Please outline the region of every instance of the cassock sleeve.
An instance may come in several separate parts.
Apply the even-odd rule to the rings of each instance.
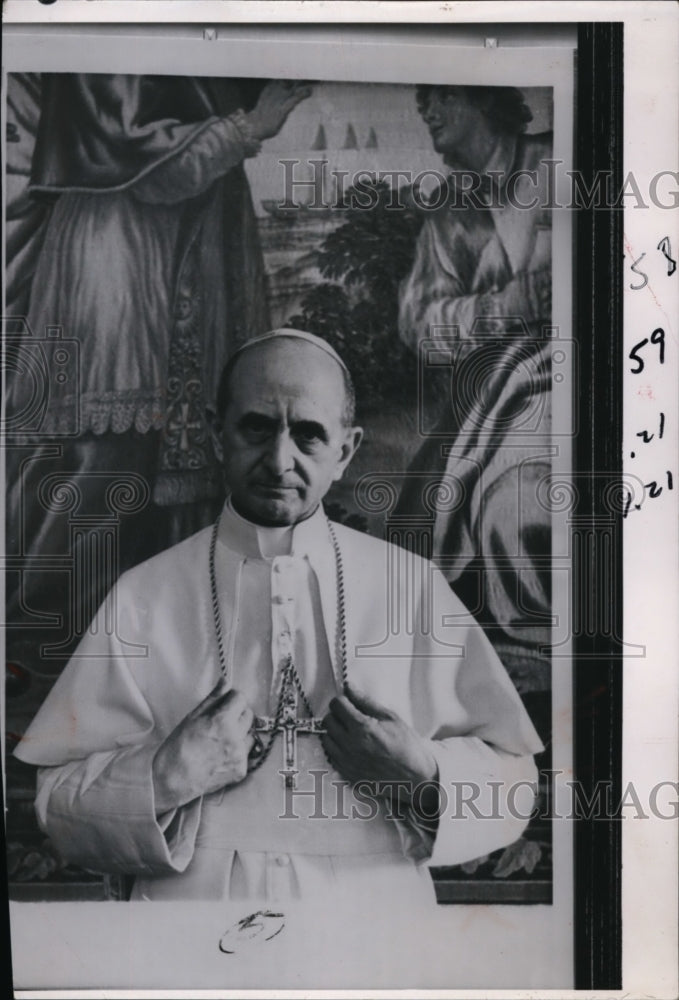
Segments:
[[[39,766],[36,807],[39,823],[66,861],[94,871],[152,875],[185,870],[192,856],[201,810],[201,799],[156,818],[151,771],[152,760],[159,743],[153,714],[128,665],[130,653],[143,657],[143,645],[125,649],[117,635],[110,630],[111,612],[110,594],[65,670],[53,688],[15,752],[19,760]],[[116,620],[125,623],[126,635],[130,635],[129,617],[122,606]]]
[[[438,767],[440,810],[435,830],[412,811],[406,820],[398,824],[404,853],[415,861],[432,866],[460,864],[510,844],[520,837],[531,815],[537,789],[537,770],[532,756],[544,748],[513,685],[484,632],[451,591],[438,570],[431,574],[432,630],[423,630],[416,640],[411,677],[411,700],[414,726],[429,742]],[[459,648],[451,655],[445,656],[452,643]]]

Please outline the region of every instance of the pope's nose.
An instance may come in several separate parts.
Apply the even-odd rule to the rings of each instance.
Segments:
[[[287,472],[293,469],[294,465],[294,444],[287,432],[276,435],[272,440],[266,454],[265,460],[268,469],[278,477],[282,476]]]

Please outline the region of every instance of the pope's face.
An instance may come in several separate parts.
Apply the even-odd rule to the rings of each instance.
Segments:
[[[251,348],[240,357],[231,375],[223,429],[224,467],[234,507],[245,517],[257,524],[279,526],[292,525],[312,514],[334,481],[340,479],[360,442],[362,431],[343,424],[345,396],[341,370],[334,360],[312,344],[290,339],[283,339]]]
[[[429,129],[435,150],[439,153],[453,155],[464,154],[465,146],[469,145],[475,133],[485,121],[482,111],[471,103],[462,88],[450,87],[434,87],[429,93],[426,106],[422,114],[423,118]]]

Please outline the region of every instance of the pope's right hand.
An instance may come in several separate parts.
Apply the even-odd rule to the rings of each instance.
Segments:
[[[225,680],[221,677],[219,682],[201,703],[181,721],[160,746],[153,760],[152,773],[156,813],[160,814],[184,804],[196,798],[242,781],[247,775],[249,753],[254,741],[251,729],[253,713],[242,694],[234,689],[229,689]]]

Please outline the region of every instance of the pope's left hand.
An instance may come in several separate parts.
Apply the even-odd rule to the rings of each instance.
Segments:
[[[344,778],[352,782],[363,780],[380,783],[399,782],[397,797],[408,803],[418,785],[436,780],[439,774],[436,761],[426,741],[396,713],[347,684],[342,695],[331,700],[323,725],[326,731],[322,738],[324,748],[332,764]]]

